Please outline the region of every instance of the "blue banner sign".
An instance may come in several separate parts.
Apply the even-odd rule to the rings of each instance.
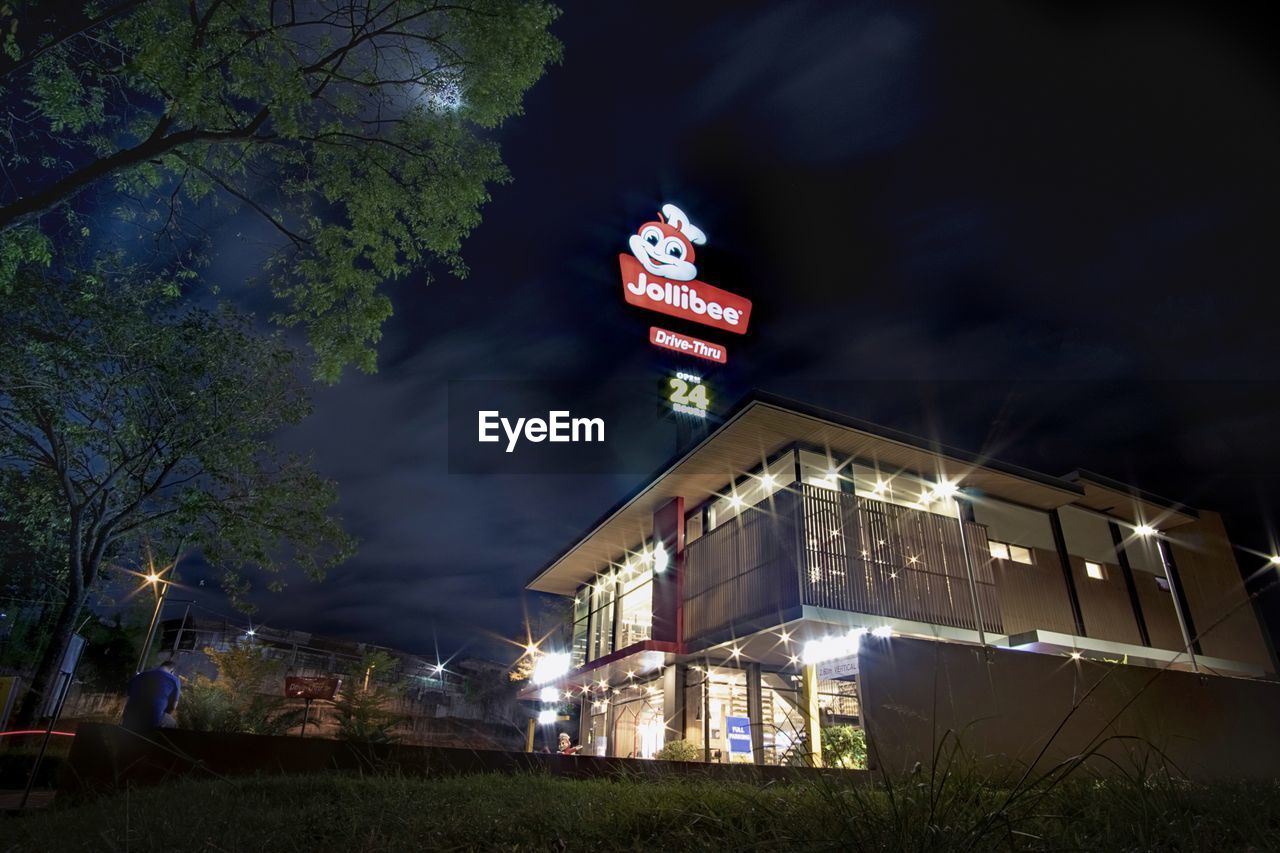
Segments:
[[[749,756],[752,752],[751,725],[748,717],[727,716],[726,721],[729,750],[730,756],[741,755]]]

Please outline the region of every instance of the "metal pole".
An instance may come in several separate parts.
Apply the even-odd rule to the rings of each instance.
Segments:
[[[1179,627],[1185,646],[1185,651],[1190,661],[1193,672],[1198,674],[1200,670],[1193,649],[1193,645],[1178,595],[1165,551],[1165,545],[1159,533],[1155,533],[1155,541],[1156,549],[1159,555],[1165,579],[1168,585]]]
[[[62,711],[70,687],[74,680],[75,673],[83,650],[76,654],[71,670],[66,673],[66,678],[62,685],[59,696],[49,720],[40,749],[30,773],[23,795],[18,807],[20,811],[25,809],[47,750],[53,731]],[[78,637],[73,635],[72,642]]]
[[[304,718],[302,722],[300,733],[300,737],[305,737],[305,732],[306,726],[309,716],[309,711],[312,699],[309,696],[304,699]]]
[[[957,522],[972,601],[974,609],[977,631],[981,645],[986,647],[986,641],[983,616],[978,595],[975,574],[964,528],[964,519],[959,498],[953,496],[953,500],[957,514]]]
[[[165,598],[168,592],[169,582],[162,578],[154,582],[161,587],[157,592],[156,603],[135,671],[135,674],[143,671],[148,659]]]

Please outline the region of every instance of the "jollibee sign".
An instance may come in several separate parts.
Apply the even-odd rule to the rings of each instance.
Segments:
[[[630,254],[619,254],[619,260],[626,302],[632,305],[737,334],[746,334],[752,305],[750,300],[696,279],[695,246],[706,244],[706,235],[691,223],[682,210],[671,204],[665,204],[657,220],[644,223],[629,239]]]

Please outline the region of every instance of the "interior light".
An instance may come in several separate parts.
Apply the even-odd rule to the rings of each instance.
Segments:
[[[555,709],[544,709],[539,712],[537,720],[539,724],[544,725],[554,724],[557,719],[557,713]]]
[[[879,495],[884,494],[887,488],[887,483],[878,479],[877,480],[873,488],[873,493]]]
[[[737,646],[733,646],[730,650],[730,654],[734,657],[737,657],[741,655],[741,651]]]
[[[847,634],[809,641],[805,643],[802,654],[804,663],[810,665],[842,657],[856,655],[859,650],[862,635],[866,633],[866,628],[855,628]]]
[[[735,509],[740,508],[743,503],[742,498],[735,493],[730,497],[730,506]]]

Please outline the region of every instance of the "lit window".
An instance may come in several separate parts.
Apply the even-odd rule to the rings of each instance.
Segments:
[[[1009,559],[1009,549],[1007,545],[1003,543],[994,541],[989,541],[990,552],[992,557],[998,559]]]
[[[1098,563],[1086,561],[1085,564],[1085,570],[1088,577],[1092,579],[1100,580],[1104,580],[1104,574],[1102,566]]]
[[[1008,547],[1010,558],[1016,562],[1029,565],[1033,564],[1033,560],[1031,552],[1028,548],[1014,545],[1009,545]]]
[[[1160,577],[1155,577],[1154,579],[1159,589],[1165,592],[1170,592],[1170,587],[1169,582],[1166,578]]]

